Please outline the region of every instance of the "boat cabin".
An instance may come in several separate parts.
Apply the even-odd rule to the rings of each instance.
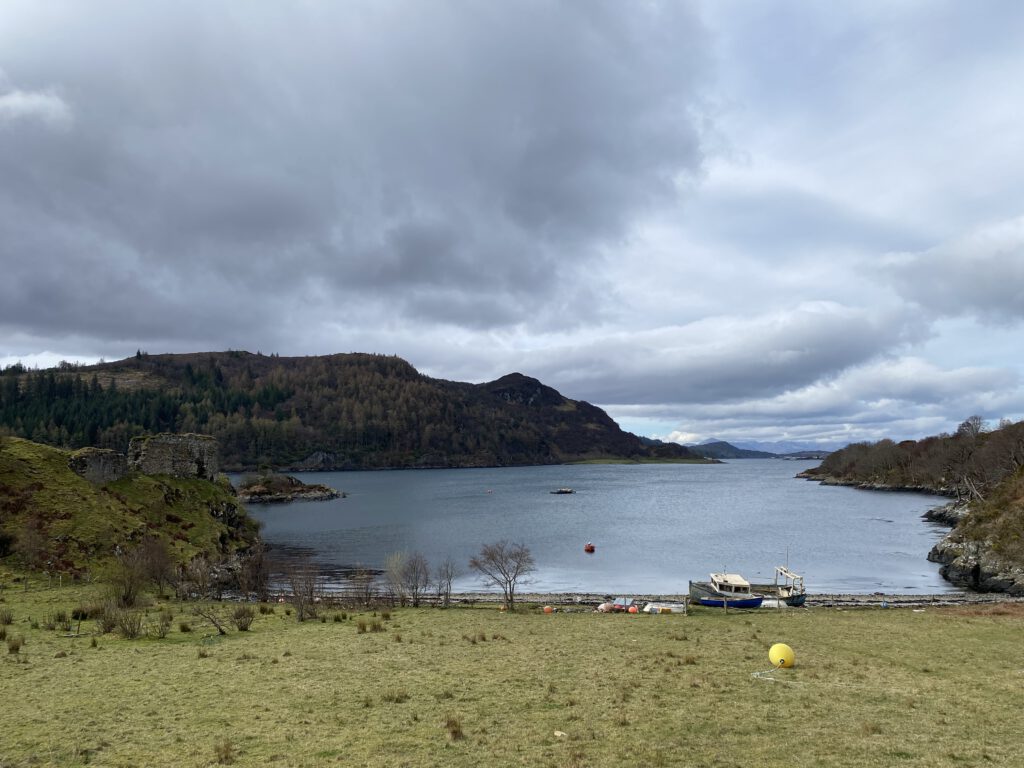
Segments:
[[[720,573],[712,573],[710,576],[713,589],[723,594],[751,595],[751,587],[748,581],[738,574]]]

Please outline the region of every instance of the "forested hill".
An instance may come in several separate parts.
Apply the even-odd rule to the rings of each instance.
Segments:
[[[964,500],[982,500],[1005,480],[1024,466],[1024,422],[1000,422],[999,427],[990,431],[980,417],[973,416],[962,423],[955,433],[899,442],[884,440],[874,443],[855,443],[830,454],[819,467],[802,473],[806,477],[845,484],[930,491]]]
[[[651,459],[700,459],[678,444],[645,447],[637,436],[625,432],[602,410],[586,402],[570,400],[535,379],[516,373],[480,385],[426,378],[401,358],[363,353],[291,358],[236,352],[169,355],[137,354],[134,358],[90,366],[67,366],[36,372],[11,365],[0,374],[0,431],[51,445],[74,448],[90,445],[124,451],[131,436],[163,432],[199,432],[218,438],[225,470],[262,466],[331,469],[529,465],[602,458]]]

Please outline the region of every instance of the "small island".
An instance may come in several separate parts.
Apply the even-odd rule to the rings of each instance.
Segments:
[[[266,473],[261,475],[245,477],[237,490],[238,499],[246,503],[265,503],[286,502],[298,500],[319,501],[345,497],[345,493],[321,484],[306,484],[292,476],[273,473]]]

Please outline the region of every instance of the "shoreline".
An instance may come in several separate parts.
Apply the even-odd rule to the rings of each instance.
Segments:
[[[986,593],[959,591],[955,592],[917,595],[901,593],[897,594],[869,593],[807,593],[806,607],[907,607],[967,605],[1005,603],[1024,603],[1024,596],[1016,596],[1005,593]],[[608,600],[608,595],[592,593],[549,593],[526,592],[515,595],[518,604],[530,604],[539,603],[562,606],[594,607]],[[452,593],[451,599],[454,604],[498,604],[502,602],[501,593],[477,592]],[[639,602],[680,602],[688,596],[684,594],[636,594],[622,593],[622,596],[633,597]]]

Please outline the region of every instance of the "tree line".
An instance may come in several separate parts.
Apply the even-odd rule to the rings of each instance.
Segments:
[[[829,455],[819,467],[806,473],[813,477],[828,477],[851,482],[930,491],[954,497],[959,500],[985,500],[1001,483],[1024,467],[1024,422],[1001,421],[992,429],[980,416],[974,415],[962,422],[954,433],[898,442],[887,439],[872,443],[866,442],[854,443]]]
[[[124,451],[130,438],[140,434],[201,432],[218,438],[225,468],[301,467],[308,456],[324,457],[319,469],[432,466],[484,466],[552,463],[591,456],[642,456],[651,453],[635,436],[624,432],[598,407],[567,399],[533,379],[515,374],[483,386],[431,379],[397,357],[361,354],[285,359],[239,352],[150,356],[140,351],[135,358],[92,366],[67,366],[35,372],[13,365],[0,372],[0,432],[64,448],[94,446]],[[682,446],[671,446],[680,457],[690,455]]]

